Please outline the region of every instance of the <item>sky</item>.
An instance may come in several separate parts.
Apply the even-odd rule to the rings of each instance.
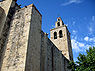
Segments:
[[[48,36],[50,39],[50,29],[51,29],[55,27],[55,22],[57,21],[57,17],[61,17],[63,21],[67,26],[69,31],[71,34],[71,38],[72,46],[74,61],[77,61],[77,56],[78,58],[79,53],[86,54],[86,49],[89,49],[89,45],[91,47],[95,46],[95,27],[94,29],[95,25],[95,0],[18,0],[17,3],[22,5],[20,6],[23,7],[29,5],[33,3],[40,12],[42,15],[42,30],[47,33],[49,34]]]

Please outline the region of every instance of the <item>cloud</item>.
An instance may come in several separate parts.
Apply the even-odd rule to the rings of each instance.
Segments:
[[[74,20],[72,24],[75,25],[76,22]]]
[[[78,32],[75,30],[72,31],[74,35],[75,34]]]
[[[76,52],[84,51],[84,48],[82,48],[86,46],[84,43],[80,42],[79,42],[75,39],[73,39],[71,40],[72,44],[72,49]]]
[[[91,37],[93,38],[89,38],[90,43],[91,42],[95,42],[95,37]]]
[[[95,37],[91,37],[91,38],[87,36],[83,38],[85,39],[83,40],[90,42],[95,42]]]
[[[86,52],[87,48],[88,50],[90,46],[91,47],[95,46],[95,45],[92,46],[88,44],[86,44],[82,42],[80,42],[74,39],[71,40],[72,46],[72,48],[74,52],[78,53],[83,52],[83,53]]]
[[[84,43],[79,43],[78,41],[79,47],[84,47]]]
[[[92,21],[95,21],[95,16],[92,16]]]
[[[54,27],[56,26],[52,25],[53,28],[56,28]]]
[[[95,37],[91,38],[87,36],[83,39],[86,41],[93,42],[92,44],[88,44],[83,41],[80,41],[82,42],[77,41],[77,37],[73,37],[75,38],[71,39],[72,47],[73,51],[77,53],[82,52],[86,52],[87,48],[88,50],[90,46],[91,47],[95,46],[94,42],[95,42]]]
[[[60,5],[64,6],[71,5],[69,4],[76,3],[81,3],[83,1],[79,0],[68,0],[68,1]]]
[[[90,25],[89,30],[91,34],[93,31],[93,29]]]
[[[68,26],[68,24],[65,25]]]
[[[71,40],[72,45],[72,49],[76,51],[74,52],[80,52],[80,49],[79,49],[77,41],[74,39]]]
[[[92,33],[95,32],[94,28],[95,24],[95,16],[92,16],[91,21],[89,23],[88,29],[90,34],[94,34]]]
[[[86,41],[88,41],[89,37],[87,36],[83,39]]]

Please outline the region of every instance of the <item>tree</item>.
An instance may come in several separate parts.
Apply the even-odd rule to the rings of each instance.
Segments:
[[[76,58],[79,60],[75,62],[73,61],[70,62],[68,68],[71,69],[73,70],[71,71],[95,71],[95,47],[90,48],[92,47],[90,47],[89,50],[86,50],[87,55],[86,53],[86,55],[82,54],[78,54],[80,55]]]

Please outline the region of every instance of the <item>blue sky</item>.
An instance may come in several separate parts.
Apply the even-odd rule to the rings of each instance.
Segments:
[[[22,5],[21,7],[27,6],[28,5],[34,3],[34,4],[40,12],[42,15],[42,30],[47,33],[49,34],[49,38],[50,36],[50,29],[54,28],[56,20],[57,17],[61,17],[63,21],[68,27],[69,30],[71,34],[71,38],[73,51],[74,61],[78,60],[77,59],[77,57],[79,53],[84,53],[84,55],[87,48],[88,50],[89,46],[95,46],[95,27],[94,29],[95,25],[95,0],[18,0],[17,3]]]

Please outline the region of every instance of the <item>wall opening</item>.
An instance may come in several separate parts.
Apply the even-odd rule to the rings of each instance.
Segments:
[[[59,33],[59,37],[62,38],[63,37],[62,30],[60,30]]]
[[[60,21],[60,19],[57,20]]]
[[[60,22],[58,22],[57,25],[60,26]]]
[[[57,32],[54,32],[54,39],[57,39]]]

